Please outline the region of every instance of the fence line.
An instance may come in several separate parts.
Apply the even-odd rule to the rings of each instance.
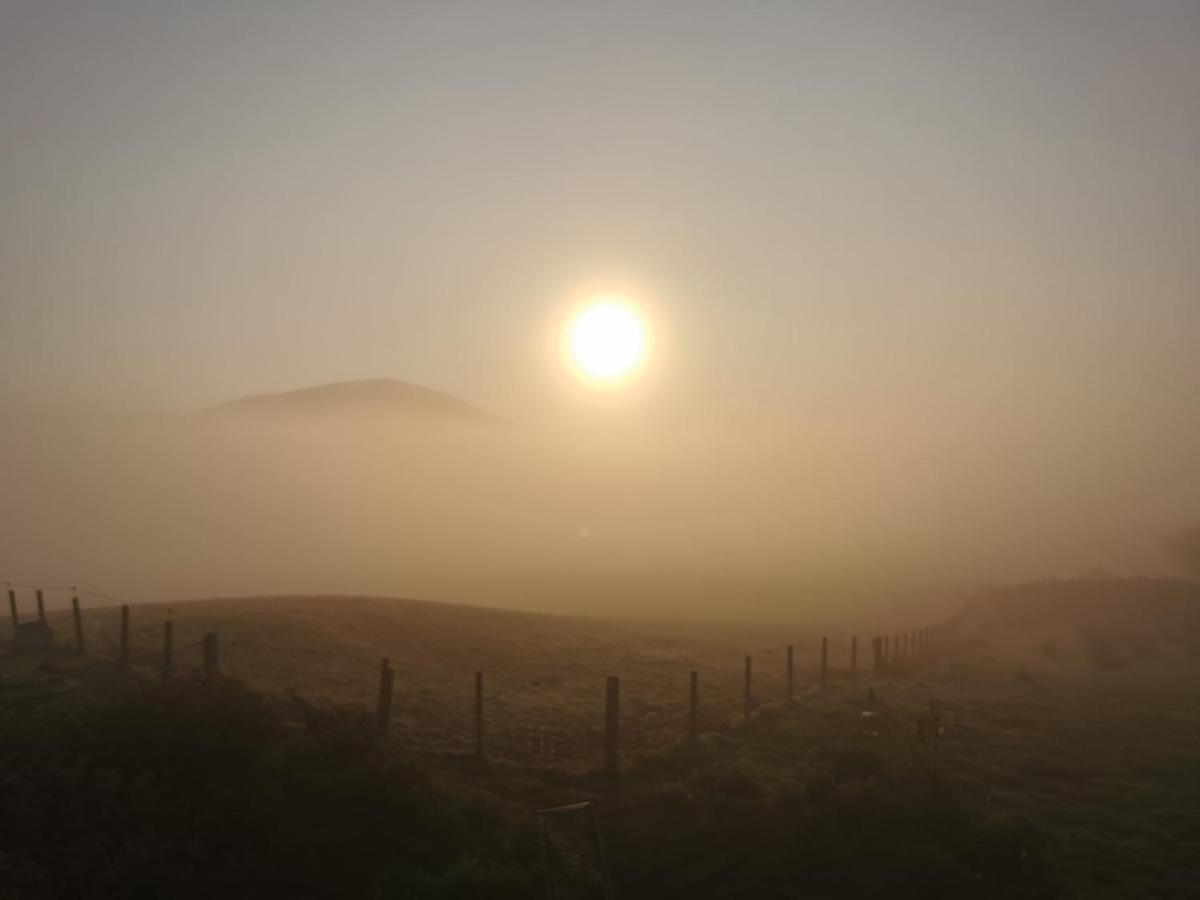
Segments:
[[[474,672],[473,710],[463,718],[471,725],[457,722],[433,729],[414,722],[394,730],[393,695],[395,672],[388,657],[381,659],[374,717],[379,737],[416,752],[487,757],[548,766],[603,763],[604,770],[615,774],[630,757],[696,742],[700,732],[730,728],[729,707],[705,701],[698,670],[680,673],[680,702],[641,702],[636,698],[621,709],[619,678],[610,675],[605,682],[603,715],[595,728],[514,722],[504,716],[514,708],[498,696],[487,697],[483,671]],[[223,660],[218,636],[208,625],[168,607],[163,623],[161,643],[148,642],[144,631],[131,629],[132,607],[120,598],[77,587],[43,588],[7,582],[15,645],[22,647],[23,630],[32,625],[47,629],[43,591],[70,591],[75,652],[116,659],[119,668],[152,674],[165,680],[187,670],[202,672],[207,679],[217,679],[223,671],[236,674],[239,654]],[[919,629],[871,637],[871,680],[914,674],[935,662],[951,638],[952,618]],[[795,700],[795,645],[787,644],[782,696],[765,701],[756,690],[753,656],[744,656],[741,719],[746,727],[752,725],[755,713],[764,706]],[[834,683],[859,680],[858,636],[851,636],[847,644],[848,666],[831,665],[829,638],[822,636],[814,688],[821,690]],[[106,620],[86,615],[79,602],[80,595],[120,603],[117,629],[105,628]],[[21,624],[14,588],[36,591],[38,621]]]

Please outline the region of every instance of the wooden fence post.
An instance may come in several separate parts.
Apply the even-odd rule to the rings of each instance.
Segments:
[[[851,680],[856,679],[857,669],[857,636],[852,636],[851,643],[850,666],[850,676]]]
[[[750,656],[746,656],[744,664],[744,721],[749,724],[751,716],[752,692],[752,661]]]
[[[615,676],[608,676],[606,680],[605,725],[604,766],[606,772],[613,775],[617,774],[619,765],[618,760],[619,691],[619,678]]]
[[[217,633],[206,633],[203,638],[204,673],[207,680],[214,680],[219,674],[219,642]]]
[[[46,625],[46,617],[43,596],[43,591],[40,589],[36,589],[36,598],[38,613],[38,619],[41,624]]]
[[[940,739],[941,727],[941,701],[930,698],[930,718],[932,726],[933,756],[933,769],[936,775],[938,764],[938,751]]]
[[[123,604],[121,609],[120,648],[119,664],[122,669],[127,668],[129,659],[129,608],[128,604]]]
[[[820,682],[823,687],[827,684],[828,678],[828,641],[826,637],[822,637],[821,650],[821,661]]]
[[[77,646],[77,652],[81,655],[85,653],[85,642],[80,604],[77,596],[72,596],[72,606],[75,634]]]
[[[882,659],[885,670],[889,667],[891,662],[890,645],[890,636],[884,634],[883,638],[882,649]]]
[[[475,674],[475,748],[476,756],[482,759],[484,755],[484,718],[483,695],[483,672],[478,670]]]
[[[163,645],[163,659],[162,678],[165,682],[171,678],[173,666],[173,622],[169,615],[164,624]]]
[[[787,660],[786,683],[787,687],[786,694],[788,702],[792,702],[794,697],[794,646],[790,644],[787,647]]]
[[[692,670],[690,674],[689,697],[689,742],[695,744],[698,739],[698,671]]]
[[[873,663],[873,675],[878,678],[882,673],[882,639],[877,636],[872,639]]]
[[[391,713],[391,705],[394,682],[394,670],[390,667],[390,658],[381,658],[377,704],[377,730],[380,737],[387,738],[390,729]]]
[[[893,635],[893,649],[892,651],[894,659],[894,670],[898,672],[902,664],[902,653],[899,633],[898,634]]]
[[[19,623],[19,617],[15,591],[9,588],[8,595],[13,631],[14,641],[16,638],[17,627]]]

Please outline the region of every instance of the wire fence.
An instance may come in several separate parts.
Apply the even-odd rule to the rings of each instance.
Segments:
[[[948,622],[922,629],[872,639],[868,653],[855,637],[844,649],[842,665],[830,665],[829,643],[823,638],[819,660],[797,668],[791,645],[777,657],[787,665],[769,665],[756,672],[748,655],[740,685],[727,671],[703,677],[681,666],[678,702],[661,699],[661,687],[649,698],[633,689],[621,703],[618,680],[610,677],[607,697],[597,692],[591,716],[575,702],[524,704],[510,700],[505,689],[491,690],[476,673],[473,714],[466,684],[460,704],[447,704],[445,696],[418,702],[410,695],[393,704],[391,661],[383,660],[374,711],[380,731],[396,746],[417,754],[477,755],[540,767],[593,768],[601,761],[612,770],[638,756],[669,750],[697,740],[701,734],[726,730],[740,722],[748,723],[762,708],[790,701],[799,689],[864,678],[912,674],[933,663],[947,636]],[[45,600],[46,594],[68,595],[70,604],[58,603],[56,613],[70,609],[75,651],[146,677],[171,678],[202,674],[254,683],[261,680],[264,648],[236,633],[217,637],[211,624],[172,607],[150,628],[139,613],[136,628],[131,625],[133,607],[122,598],[74,586],[41,588],[9,581],[8,592],[16,644],[21,647],[22,630],[39,624],[49,630]],[[16,590],[36,591],[37,620],[20,624]],[[867,710],[866,733],[896,729],[886,716]],[[364,677],[360,694],[366,701],[374,692],[372,682]],[[110,605],[82,607],[81,596]]]

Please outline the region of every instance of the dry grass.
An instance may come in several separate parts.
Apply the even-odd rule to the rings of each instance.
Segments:
[[[221,633],[223,670],[256,686],[368,707],[373,706],[378,659],[387,655],[396,669],[395,730],[404,746],[470,746],[473,672],[485,671],[489,744],[498,754],[531,761],[521,744],[531,734],[563,735],[558,756],[538,756],[535,769],[499,768],[486,775],[486,785],[518,809],[599,796],[587,780],[555,780],[536,773],[545,765],[584,769],[598,765],[605,675],[622,677],[622,728],[631,783],[643,783],[628,809],[609,805],[615,853],[638,896],[652,896],[661,861],[670,859],[671,834],[657,838],[638,825],[659,802],[686,806],[696,791],[745,803],[781,803],[797,780],[871,778],[879,763],[933,768],[932,746],[918,741],[916,723],[935,696],[945,705],[938,769],[948,785],[980,809],[1026,816],[1049,836],[1048,856],[1062,874],[1070,895],[1092,898],[1183,897],[1200,879],[1200,659],[1186,651],[1194,636],[1141,629],[1134,640],[1105,637],[1128,663],[1119,670],[1097,662],[1093,634],[1076,622],[1012,623],[970,617],[961,624],[953,653],[910,677],[837,684],[815,691],[820,635],[759,625],[568,618],[384,599],[298,597],[198,602],[175,607],[179,665],[199,663],[199,636],[207,629]],[[700,670],[711,766],[681,775],[670,745],[682,736],[689,670]],[[149,606],[133,609],[135,659],[155,668],[165,608]],[[753,655],[756,699],[763,703],[750,730],[725,727],[740,720],[743,656]],[[91,645],[112,648],[118,621],[116,609],[86,612]],[[798,702],[784,707],[784,652],[789,641],[797,646]],[[471,791],[476,776],[447,759],[425,758],[448,781]],[[831,634],[835,664],[845,665],[847,636]],[[860,662],[867,663],[868,635],[860,635]],[[69,635],[65,618],[52,617],[60,636]],[[873,707],[866,697],[869,683],[878,697]]]
[[[294,691],[305,698],[374,707],[380,657],[388,657],[395,672],[392,730],[400,740],[433,749],[467,749],[473,736],[474,672],[485,672],[485,726],[492,751],[524,758],[533,747],[546,763],[593,765],[598,757],[606,675],[621,677],[623,749],[629,751],[674,745],[684,734],[690,670],[700,671],[701,723],[705,729],[720,729],[742,716],[744,656],[753,657],[753,704],[782,700],[786,690],[786,645],[794,644],[797,691],[817,681],[821,636],[793,627],[705,621],[681,622],[564,617],[395,599],[344,597],[281,597],[199,601],[173,606],[177,667],[199,666],[201,635],[210,630],[220,634],[222,671],[261,689]],[[131,608],[132,658],[150,672],[161,668],[162,626],[169,612],[165,606],[149,605]],[[85,610],[89,647],[111,656],[117,653],[119,610],[103,608]],[[831,635],[830,670],[844,675],[849,665],[849,636]],[[70,623],[65,612],[50,614],[60,641],[70,641]],[[859,666],[867,664],[867,636],[861,636]]]

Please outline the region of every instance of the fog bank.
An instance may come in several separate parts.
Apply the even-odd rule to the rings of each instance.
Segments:
[[[772,430],[608,428],[547,430],[363,414],[283,418],[205,415],[133,419],[25,418],[12,422],[0,454],[5,513],[0,524],[0,579],[52,585],[78,584],[137,600],[229,595],[312,593],[381,594],[567,612],[790,618],[897,616],[944,605],[981,583],[1105,569],[1153,574],[1175,571],[1160,548],[1163,537],[1200,506],[1200,488],[1182,477],[1187,461],[1159,455],[1159,479],[1134,486],[1112,480],[1119,460],[1069,455],[1070,449],[992,444],[965,439],[877,440],[863,432]]]

